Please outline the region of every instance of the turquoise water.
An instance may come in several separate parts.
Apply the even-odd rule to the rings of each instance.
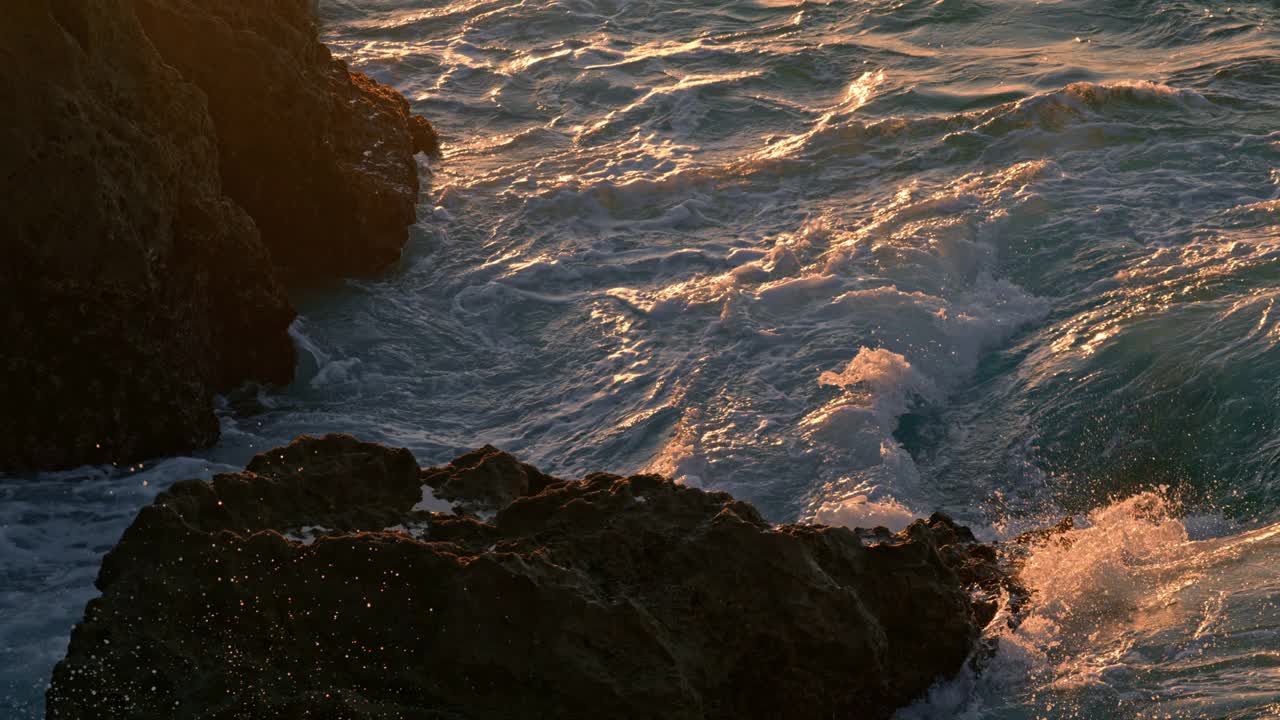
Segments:
[[[903,718],[1262,718],[1280,715],[1280,307],[1280,7],[1271,2],[1089,1],[782,2],[333,0],[320,3],[327,41],[357,68],[398,88],[441,129],[447,152],[432,164],[406,258],[388,277],[299,298],[301,367],[294,387],[227,399],[223,443],[198,457],[160,459],[137,470],[98,468],[0,481],[0,692],[12,717],[39,717],[43,685],[92,589],[98,561],[140,506],[171,481],[229,468],[302,432],[345,431],[412,449],[425,465],[488,441],[558,474],[653,469],[754,501],[773,519],[892,525],[943,508],[993,539],[1077,514],[1074,549],[1036,552],[1027,573],[1040,592],[1028,621],[1004,637],[988,670],[941,685]]]

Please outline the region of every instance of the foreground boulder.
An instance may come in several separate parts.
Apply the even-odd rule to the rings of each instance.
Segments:
[[[415,152],[435,150],[435,132],[392,90],[348,69],[321,44],[306,0],[231,3],[221,0],[22,0],[0,24],[0,192],[7,202],[0,227],[0,472],[63,468],[87,463],[126,462],[208,446],[219,436],[212,397],[248,381],[287,384],[294,374],[295,354],[287,330],[295,315],[278,276],[297,281],[374,272],[396,261],[413,220],[418,184]]]
[[[227,193],[252,215],[275,262],[290,278],[300,280],[368,274],[384,269],[398,259],[414,217],[419,184],[414,153],[438,151],[435,134],[427,120],[411,115],[407,101],[395,91],[359,73],[353,73],[320,42],[310,0],[231,2],[224,0],[132,0],[146,32],[166,60],[205,92],[216,129],[222,176]]]
[[[977,574],[970,535],[940,515],[895,534],[806,525],[770,526],[755,509],[724,494],[683,487],[661,477],[596,474],[570,483],[544,474],[490,447],[467,454],[445,467],[420,470],[408,452],[331,436],[307,438],[256,457],[244,472],[176,484],[142,512],[104,561],[98,583],[103,595],[90,603],[48,690],[48,718],[884,718],[962,666],[974,648],[984,613],[946,557]]]
[[[287,382],[293,374],[294,350],[286,331],[294,316],[251,219],[223,194],[218,175],[216,139],[201,93],[164,62],[148,41],[125,0],[26,0],[6,6],[0,37],[0,192],[6,203],[0,225],[0,469],[59,467],[168,454],[213,442],[218,432],[211,396],[245,381]]]

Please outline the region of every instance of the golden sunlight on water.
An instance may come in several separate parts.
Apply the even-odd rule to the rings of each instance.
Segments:
[[[899,714],[900,720],[1262,720],[1280,711],[1280,318],[1275,311],[1280,271],[1280,10],[1274,2],[1024,0],[322,0],[323,41],[352,67],[396,89],[441,132],[443,156],[418,163],[422,188],[401,260],[388,272],[294,293],[297,378],[288,386],[235,391],[219,401],[216,446],[125,468],[95,467],[0,480],[0,716],[41,718],[46,683],[90,597],[102,559],[144,505],[177,480],[240,469],[256,453],[305,433],[345,432],[412,451],[421,465],[445,464],[463,450],[491,443],[558,477],[647,470],[751,502],[771,521],[900,527],[943,510],[991,541],[1075,517],[1077,522],[1027,554],[1021,576],[1036,592],[1017,624],[988,626],[994,650]]]

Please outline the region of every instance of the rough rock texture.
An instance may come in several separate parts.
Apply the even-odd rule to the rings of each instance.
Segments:
[[[939,515],[896,534],[807,525],[770,526],[750,505],[653,476],[593,475],[573,483],[557,480],[489,447],[463,456],[447,467],[419,471],[409,453],[330,435],[300,440],[255,458],[244,472],[176,484],[142,512],[103,564],[98,584],[104,595],[90,603],[48,691],[48,718],[114,718],[884,718],[963,665],[979,634],[977,611],[948,557],[976,572],[968,532]],[[492,520],[413,509],[449,496],[465,506],[499,506]],[[292,540],[307,531],[319,539]]]
[[[59,467],[167,454],[209,443],[218,436],[211,395],[247,380],[283,382],[293,375],[294,351],[286,331],[294,316],[249,216],[222,194],[218,177],[216,141],[202,94],[160,60],[124,0],[25,0],[7,5],[0,30],[0,193],[5,200],[0,232],[0,469]]]
[[[437,151],[435,133],[424,119],[411,115],[404,97],[360,73],[353,73],[320,42],[309,0],[260,0],[253,2],[218,0],[132,0],[145,29],[166,60],[206,93],[217,133],[225,191],[253,216],[277,265],[293,280],[375,273],[396,261],[407,239],[419,188],[415,153]]]
[[[395,262],[413,219],[418,184],[415,152],[436,150],[434,130],[394,91],[348,69],[319,42],[307,0],[94,0],[24,0],[7,8],[0,32],[0,186],[6,202],[0,229],[0,471],[60,468],[89,463],[124,462],[185,451],[212,443],[219,433],[211,399],[247,381],[285,383],[292,379],[295,352],[286,331],[294,316],[276,273],[298,280],[373,272]]]

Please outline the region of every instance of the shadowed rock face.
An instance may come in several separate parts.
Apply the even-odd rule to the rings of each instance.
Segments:
[[[408,452],[330,436],[306,438],[260,456],[243,472],[176,484],[144,510],[104,562],[98,584],[104,595],[90,603],[48,692],[48,718],[66,718],[884,718],[963,665],[979,633],[974,604],[945,556],[974,571],[969,533],[939,515],[897,534],[805,525],[771,526],[750,506],[726,495],[678,486],[661,477],[596,474],[572,483],[550,477],[490,447],[466,454],[447,467],[419,470]],[[450,503],[496,513],[487,523],[474,516],[413,509]]]
[[[216,141],[202,94],[164,63],[148,41],[125,1],[24,0],[6,7],[0,35],[0,193],[6,203],[0,229],[0,468],[56,467],[167,454],[206,444],[218,437],[211,396],[247,380],[287,382],[293,374],[294,352],[286,330],[294,316],[251,219],[222,193],[218,176]]]
[[[132,0],[143,26],[166,60],[205,92],[216,129],[222,175],[227,193],[253,216],[277,265],[293,280],[372,274],[396,262],[406,241],[419,189],[415,153],[438,151],[434,132],[425,120],[411,115],[407,101],[396,92],[359,73],[353,73],[320,42],[308,0],[263,0],[242,3],[223,0]]]
[[[168,455],[211,444],[219,434],[211,399],[247,381],[286,383],[292,379],[296,356],[286,329],[295,317],[276,272],[298,281],[374,272],[396,261],[412,221],[418,185],[414,152],[436,150],[435,132],[393,90],[351,72],[320,43],[305,0],[226,1],[222,0],[26,0],[6,8],[0,31],[0,191],[7,202],[0,223],[0,471],[57,468]]]

